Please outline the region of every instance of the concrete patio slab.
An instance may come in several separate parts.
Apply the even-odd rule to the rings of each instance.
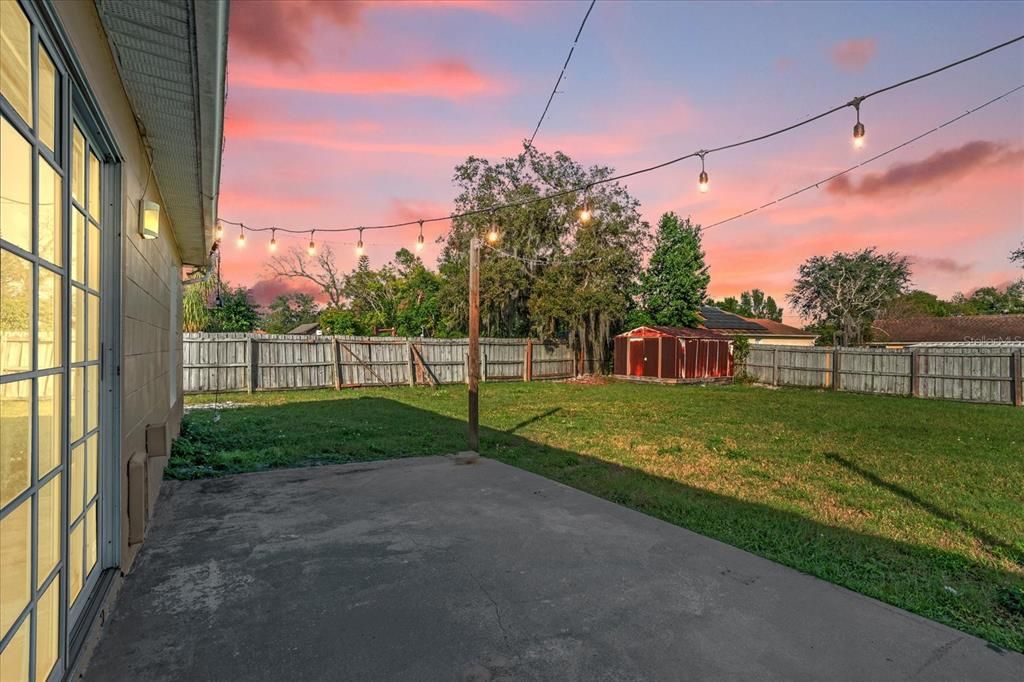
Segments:
[[[165,485],[151,533],[132,573],[127,578],[84,676],[88,680],[443,680],[835,679],[1024,680],[1024,656],[992,647],[981,640],[666,523],[489,459],[467,467],[436,458],[287,470]]]

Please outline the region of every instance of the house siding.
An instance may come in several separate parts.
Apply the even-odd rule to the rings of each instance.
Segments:
[[[180,288],[176,281],[180,276],[181,258],[166,211],[162,211],[159,238],[145,241],[138,233],[138,203],[141,197],[165,205],[155,178],[150,177],[150,162],[96,9],[92,2],[62,1],[54,4],[122,156],[120,171],[121,188],[120,205],[122,233],[120,237],[121,269],[119,276],[121,293],[120,416],[120,567],[124,572],[130,568],[140,544],[129,545],[128,462],[133,455],[146,452],[146,430],[149,425],[166,425],[166,440],[172,439],[179,431],[183,407],[180,357],[182,342],[181,330],[171,330],[172,320],[181,320]],[[166,457],[148,459],[147,517],[152,514]],[[159,452],[167,453],[170,442],[165,442]],[[108,414],[107,419],[118,419],[118,415]],[[172,396],[171,385],[178,387]],[[171,367],[172,357],[178,361]]]

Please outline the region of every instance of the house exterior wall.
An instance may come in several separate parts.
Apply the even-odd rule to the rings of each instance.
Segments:
[[[64,1],[54,4],[105,118],[113,133],[123,157],[120,167],[121,195],[119,199],[122,231],[117,248],[121,257],[119,282],[121,292],[120,415],[108,413],[107,419],[119,419],[120,465],[121,569],[128,570],[140,545],[128,543],[130,523],[128,516],[130,493],[128,486],[128,463],[132,456],[147,451],[146,426],[163,425],[162,444],[149,443],[153,453],[167,454],[170,441],[179,431],[183,407],[181,374],[182,340],[180,329],[172,329],[172,323],[181,320],[181,259],[166,212],[162,210],[159,238],[145,241],[138,233],[138,205],[143,198],[165,206],[155,179],[151,176],[149,159],[96,9],[92,2]],[[166,455],[146,460],[148,484],[144,492],[147,518],[153,509]]]

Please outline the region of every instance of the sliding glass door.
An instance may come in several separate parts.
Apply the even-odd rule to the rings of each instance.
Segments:
[[[110,481],[102,480],[101,430],[114,426],[102,413],[101,321],[104,254],[103,157],[73,115],[72,92],[66,73],[29,7],[15,0],[0,0],[0,577],[0,681],[45,680],[62,675],[70,636],[98,579],[101,541],[107,532],[99,510]]]

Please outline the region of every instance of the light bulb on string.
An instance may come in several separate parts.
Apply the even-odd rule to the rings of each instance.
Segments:
[[[364,255],[364,246],[362,236],[363,228],[359,227],[359,236],[358,241],[356,247],[356,255],[360,257]]]
[[[273,252],[277,250],[276,235],[276,229],[272,228],[271,230],[272,234],[272,238],[271,239],[268,247],[269,251]]]
[[[852,102],[856,112],[856,122],[853,128],[853,144],[854,148],[859,149],[863,147],[865,143],[865,138],[866,132],[864,124],[860,120],[860,109],[859,109],[862,98],[855,98]]]
[[[709,177],[705,169],[705,158],[706,152],[702,151],[698,153],[698,155],[701,161],[701,171],[698,178],[699,182],[698,186],[701,193],[706,193],[709,188]]]
[[[423,220],[419,220],[419,233],[417,239],[416,247],[415,247],[417,251],[422,251],[424,247],[423,222]]]
[[[593,212],[590,205],[589,190],[589,185],[584,193],[584,200],[583,205],[579,212],[579,222],[583,224],[589,223],[593,217]]]
[[[496,224],[492,222],[489,230],[487,234],[487,241],[492,244],[496,243],[498,241],[499,237],[498,229]]]
[[[307,251],[309,256],[314,256],[316,252],[316,249],[314,240],[315,230],[311,230],[310,235],[310,241],[308,245]]]
[[[246,239],[244,231],[244,226],[240,224],[240,229],[237,244],[239,248],[244,248]]]
[[[218,222],[215,228],[214,235],[215,241],[220,241],[223,236],[223,223]]]

